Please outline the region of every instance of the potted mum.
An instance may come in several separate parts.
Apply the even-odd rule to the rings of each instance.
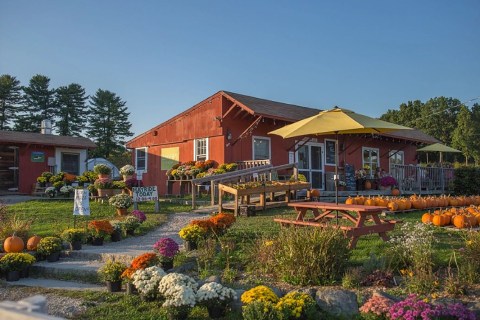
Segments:
[[[122,174],[124,182],[132,178],[135,172],[135,170],[134,166],[130,165],[126,164],[128,165],[123,166],[120,170],[120,174]]]
[[[171,319],[186,319],[191,309],[195,306],[196,298],[196,292],[198,285],[194,279],[186,275],[177,273],[171,273],[164,276],[160,281],[158,285],[158,291],[165,301],[162,306],[166,309],[170,320]]]
[[[114,194],[113,184],[111,180],[108,178],[98,178],[93,184],[97,191],[98,195],[98,196],[103,197],[113,196]]]
[[[157,266],[152,266],[144,269],[139,269],[133,273],[133,283],[136,288],[140,294],[143,300],[151,301],[157,298],[159,292],[158,287],[161,280],[166,274],[164,270]]]
[[[380,180],[380,189],[384,190],[388,190],[390,189],[397,184],[397,183],[396,179],[391,176],[383,176]]]
[[[65,197],[69,197],[73,194],[74,190],[74,188],[73,187],[69,185],[64,185],[66,186],[62,186],[59,191]]]
[[[143,223],[147,218],[144,212],[143,212],[139,210],[134,210],[131,212],[132,216],[136,217],[140,223]]]
[[[61,237],[62,239],[70,244],[71,250],[81,250],[82,246],[82,243],[85,239],[85,233],[83,229],[75,228],[77,229],[71,228],[70,229],[66,229],[61,233]]]
[[[185,248],[188,252],[189,251],[197,249],[198,242],[202,239],[206,237],[207,233],[207,231],[203,228],[195,224],[190,224],[180,230],[179,233],[180,238],[182,238],[185,242]]]
[[[131,206],[133,205],[133,200],[131,196],[126,194],[118,194],[109,198],[109,204],[113,206],[117,209],[117,214],[121,216],[123,216],[127,214],[127,209]]]
[[[96,164],[93,169],[93,170],[98,176],[98,178],[110,178],[110,175],[112,170],[108,165],[104,164]]]
[[[123,262],[109,260],[97,271],[102,281],[106,282],[107,288],[109,292],[117,292],[121,291],[122,280],[121,276],[127,267]]]
[[[127,216],[123,222],[123,227],[127,235],[131,235],[133,236],[135,231],[140,225],[140,223],[138,219],[134,216],[130,215],[131,216]]]
[[[110,238],[112,242],[117,242],[121,240],[122,238],[122,233],[124,226],[124,225],[123,221],[115,220],[111,221],[110,222],[113,228],[113,232],[110,234]]]
[[[230,288],[224,286],[216,282],[210,282],[206,283],[199,288],[196,295],[196,301],[207,308],[210,318],[214,319],[223,317],[226,315],[227,309],[231,302],[236,298],[236,294],[234,290]]]
[[[57,192],[56,188],[52,186],[51,187],[47,187],[45,190],[45,194],[49,197],[51,198],[55,197],[55,196]]]
[[[173,268],[173,260],[175,256],[179,251],[179,247],[177,243],[173,239],[169,238],[162,238],[156,242],[153,247],[154,251],[158,253],[161,265],[164,270],[168,270]]]
[[[112,234],[113,230],[113,228],[111,224],[108,220],[91,220],[88,225],[88,229],[90,230],[92,238],[92,245],[94,245],[98,246],[103,245],[104,238],[108,235]]]
[[[37,249],[38,253],[46,258],[48,262],[54,262],[58,261],[60,257],[60,253],[62,249],[62,241],[60,238],[56,237],[43,237],[38,244]]]
[[[25,253],[8,253],[0,259],[0,269],[4,272],[6,277],[6,281],[18,281],[21,276],[26,277],[28,276],[28,269],[36,260],[31,254]]]

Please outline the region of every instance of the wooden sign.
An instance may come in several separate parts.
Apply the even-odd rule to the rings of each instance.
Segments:
[[[153,201],[155,202],[155,212],[159,212],[159,206],[158,195],[157,186],[148,186],[144,187],[132,187],[133,195],[134,209],[137,210],[138,208],[138,202]]]
[[[90,215],[89,196],[89,191],[86,189],[75,189],[74,204],[73,215],[75,216],[77,215],[88,216]]]

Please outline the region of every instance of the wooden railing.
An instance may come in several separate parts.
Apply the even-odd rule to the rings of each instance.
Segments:
[[[278,180],[278,171],[293,169],[293,176],[298,176],[297,164],[287,164],[273,167],[268,160],[268,164],[261,165],[222,174],[205,177],[191,180],[192,186],[192,208],[195,208],[195,204],[198,188],[200,186],[207,186],[211,195],[211,205],[214,206],[215,204],[216,193],[218,192],[218,184],[228,182],[245,182],[258,180],[263,181]]]
[[[409,165],[393,165],[390,171],[390,173],[397,181],[399,189],[403,192],[415,192],[421,194],[422,192],[427,193],[436,192],[443,193],[452,191],[454,176],[454,168],[429,167],[425,167]]]

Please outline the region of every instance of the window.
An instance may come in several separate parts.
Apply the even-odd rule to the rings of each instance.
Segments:
[[[404,153],[403,151],[391,150],[389,156],[390,167],[392,167],[394,165],[404,165]]]
[[[253,160],[266,160],[271,158],[270,138],[264,137],[253,137]]]
[[[376,170],[379,166],[379,149],[375,148],[370,148],[364,147],[362,148],[363,160],[363,167],[366,171],[367,177],[369,176],[370,178],[374,177]]]
[[[72,174],[77,175],[79,175],[80,161],[80,155],[76,153],[61,153],[61,171]]]
[[[135,155],[136,163],[136,170],[146,172],[147,170],[147,148],[139,148],[135,150],[136,156]]]
[[[195,139],[194,142],[194,160],[197,161],[204,161],[208,159],[208,138],[203,138],[199,139]]]

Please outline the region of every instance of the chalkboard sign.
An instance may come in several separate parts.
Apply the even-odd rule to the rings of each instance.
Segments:
[[[336,155],[335,140],[325,140],[326,158],[325,164],[328,165],[335,165],[336,163]]]
[[[349,191],[355,191],[356,189],[356,185],[355,170],[353,165],[347,164],[345,166],[345,174],[346,190]]]

